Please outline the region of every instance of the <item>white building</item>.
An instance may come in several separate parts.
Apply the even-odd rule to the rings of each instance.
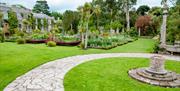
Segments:
[[[36,25],[35,29],[38,29],[38,28],[37,24],[38,26],[38,21],[36,20],[40,19],[42,21],[40,22],[42,26],[43,27],[39,28],[39,30],[43,31],[42,32],[46,30],[46,31],[50,31],[53,25],[52,26],[52,21],[54,21],[54,17],[51,17],[45,14],[41,13],[33,13],[32,10],[31,10],[20,5],[8,5],[5,3],[0,3],[0,12],[4,13],[3,14],[3,19],[5,24],[6,23],[7,25],[8,20],[8,11],[12,10],[13,11],[16,13],[18,21],[18,26],[19,30],[22,30],[23,22],[22,23],[23,19],[28,19],[29,15],[31,15],[32,14],[36,21],[35,23],[35,27]],[[48,24],[48,27],[43,26],[44,21],[42,20],[46,19]],[[26,30],[27,32],[31,32],[32,31],[32,27],[27,27]],[[8,26],[3,26],[6,27]],[[6,20],[7,22],[5,22]]]

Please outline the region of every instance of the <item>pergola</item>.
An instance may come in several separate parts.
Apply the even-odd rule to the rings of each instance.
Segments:
[[[47,26],[42,26],[41,29],[43,32],[46,28],[49,32],[51,30],[52,26],[52,20],[54,20],[54,18],[53,17],[49,17],[48,15],[41,13],[33,13],[33,15],[36,20],[36,27],[34,28],[38,29],[38,19],[42,20],[41,21],[41,25],[45,25],[44,24],[43,20],[46,19],[47,19],[48,23],[48,28],[45,27]]]

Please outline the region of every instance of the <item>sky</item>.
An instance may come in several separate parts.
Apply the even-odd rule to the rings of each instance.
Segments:
[[[86,2],[90,2],[93,0],[45,0],[47,1],[51,11],[57,11],[62,13],[66,10],[76,10],[78,6],[82,5]],[[32,9],[35,4],[36,0],[0,0],[1,3],[6,3],[10,5],[15,4],[20,4],[28,8]],[[135,7],[137,8],[142,5],[147,5],[151,7],[156,6],[161,6],[161,0],[137,0],[137,5]]]

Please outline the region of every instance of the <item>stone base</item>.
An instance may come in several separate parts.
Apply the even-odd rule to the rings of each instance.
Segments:
[[[137,69],[133,69],[128,72],[131,77],[139,81],[154,85],[164,87],[170,87],[174,88],[176,87],[180,87],[180,74],[176,74],[175,72],[171,72],[169,71],[165,74],[156,74],[149,72],[146,70],[148,68],[139,68]]]

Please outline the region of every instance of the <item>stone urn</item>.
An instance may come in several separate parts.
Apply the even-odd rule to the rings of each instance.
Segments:
[[[161,56],[154,56],[152,57],[151,58],[150,67],[145,70],[149,72],[151,73],[160,74],[166,74],[167,72],[164,67],[165,58]]]

